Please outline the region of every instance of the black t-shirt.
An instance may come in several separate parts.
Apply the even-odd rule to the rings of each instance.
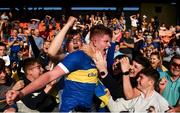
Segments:
[[[134,40],[130,38],[128,38],[122,37],[120,41],[120,43],[123,42],[125,42],[129,44],[134,44]],[[120,51],[121,52],[125,54],[132,54],[133,50],[132,48],[121,48]]]

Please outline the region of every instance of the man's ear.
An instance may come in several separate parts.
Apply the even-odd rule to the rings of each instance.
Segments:
[[[91,42],[93,42],[93,46],[96,47],[96,40],[95,39]]]
[[[149,83],[151,86],[154,86],[155,83],[154,80],[150,80]]]
[[[29,75],[32,74],[32,70],[27,70],[27,74]]]

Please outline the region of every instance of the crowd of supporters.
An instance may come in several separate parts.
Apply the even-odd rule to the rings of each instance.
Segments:
[[[5,12],[1,14],[0,21],[0,103],[0,112],[25,112],[29,111],[42,112],[58,112],[58,108],[62,103],[62,109],[59,111],[64,111],[68,110],[75,111],[105,111],[118,112],[122,111],[157,112],[180,112],[180,25],[172,25],[168,26],[156,17],[148,17],[145,15],[136,14],[126,17],[123,13],[118,17],[108,17],[105,12],[88,15],[79,15],[76,17],[70,17],[67,20],[66,15],[60,15],[61,17],[59,21],[51,15],[45,15],[44,19],[37,18],[33,18],[26,22],[20,20],[13,20],[13,16],[14,14]],[[7,104],[5,95],[7,91],[11,89],[17,91],[19,91],[33,82],[42,74],[50,71],[54,69],[56,64],[61,65],[59,62],[75,62],[74,60],[81,58],[81,56],[75,57],[70,57],[74,53],[81,50],[92,58],[99,72],[99,78],[102,83],[108,90],[105,95],[109,97],[109,101],[107,103],[101,98],[93,98],[93,104],[89,106],[91,110],[84,108],[84,106],[78,105],[68,109],[68,103],[64,104],[67,97],[63,95],[63,87],[67,93],[67,86],[65,81],[71,79],[66,76],[72,76],[70,75],[64,76],[50,82],[42,88],[22,97],[20,101],[9,104]],[[99,32],[102,36],[103,32],[111,37],[112,36],[110,48],[104,48],[107,54],[107,58],[103,59],[99,53],[94,53],[88,45],[93,41],[92,34],[93,32],[96,36]],[[108,28],[112,33],[111,35],[107,34],[108,30],[96,31],[96,26],[103,26],[102,29]],[[129,29],[126,25],[126,19],[129,18],[131,22],[131,26]],[[154,82],[152,84],[142,79],[147,77],[147,78]],[[147,91],[158,91],[149,96]],[[107,108],[102,107],[99,101],[103,101]],[[145,97],[142,93],[147,94]],[[93,94],[98,97],[98,94]],[[146,98],[147,95],[151,98]],[[157,98],[159,102],[156,103]],[[80,62],[85,64],[86,62]],[[144,104],[143,108],[141,104]]]

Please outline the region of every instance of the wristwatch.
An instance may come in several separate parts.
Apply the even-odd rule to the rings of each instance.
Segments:
[[[102,78],[106,77],[104,76],[107,75],[107,72],[103,71],[102,71],[99,73]]]
[[[100,74],[102,76],[104,76],[106,73],[103,71],[101,71]]]
[[[128,76],[129,75],[129,71],[125,71],[127,72],[123,72],[121,73],[125,76]]]

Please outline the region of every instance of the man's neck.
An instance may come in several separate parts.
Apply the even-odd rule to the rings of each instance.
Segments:
[[[149,89],[142,91],[142,92],[144,96],[144,98],[147,98],[152,96],[154,92],[154,89],[153,88],[149,88]]]
[[[176,81],[180,76],[171,76],[171,80],[174,81]]]
[[[89,56],[92,58],[94,58],[95,53],[95,49],[92,43],[87,44],[89,45],[85,45],[80,49],[82,50]]]

